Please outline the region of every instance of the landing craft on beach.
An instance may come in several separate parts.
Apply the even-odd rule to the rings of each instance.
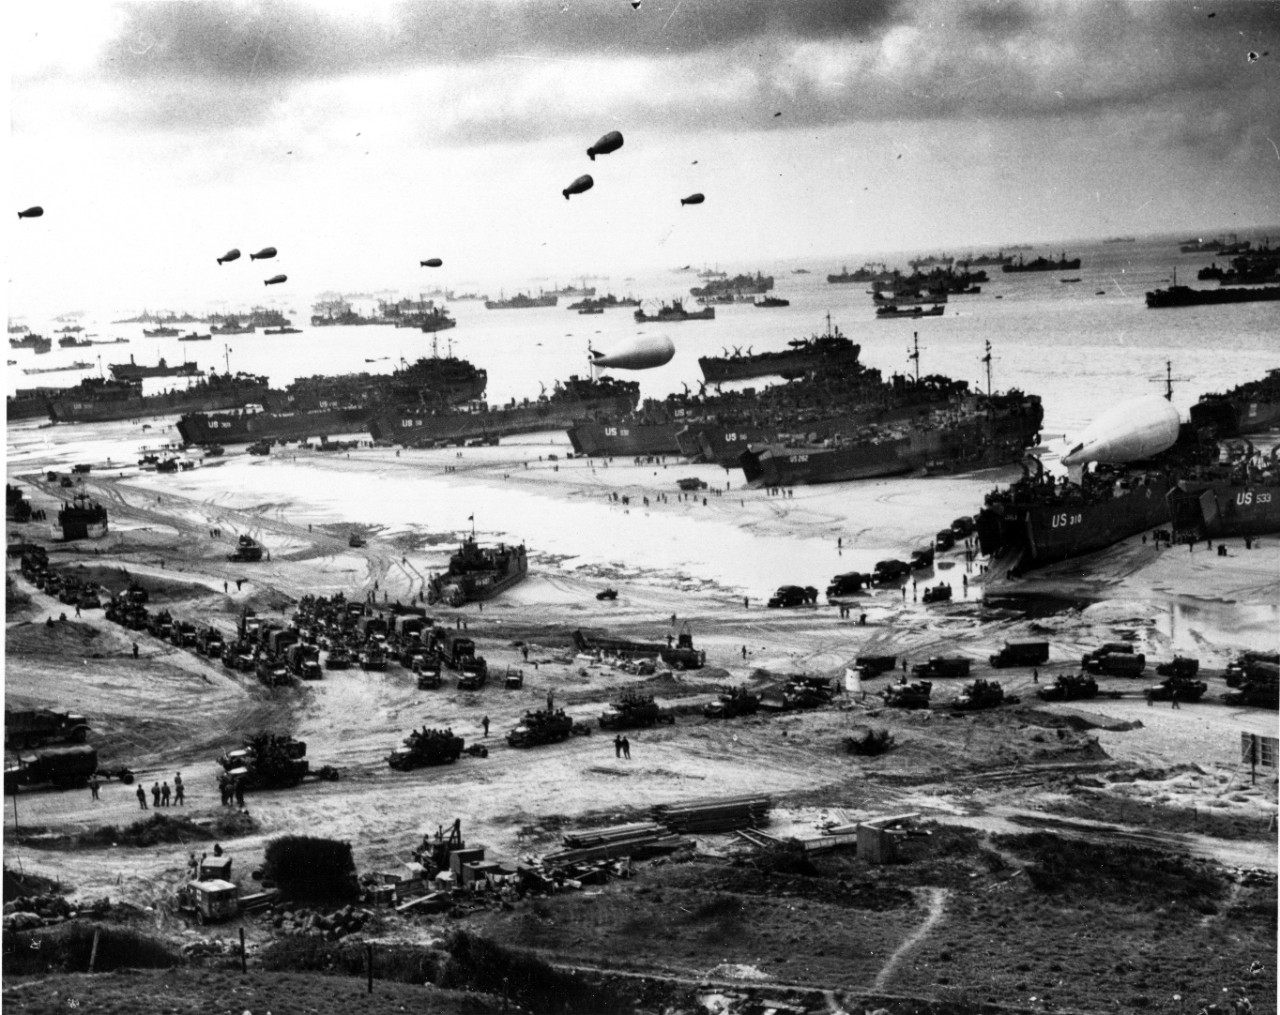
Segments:
[[[276,248],[268,246],[263,248],[259,251],[250,255],[251,260],[274,258],[277,254]]]
[[[217,258],[217,263],[220,265],[226,262],[233,261],[240,258],[241,254],[240,250],[233,248],[227,252],[221,257]]]
[[[420,261],[420,266],[434,268],[442,266],[443,262],[441,258],[431,258],[426,260]]]
[[[42,216],[44,212],[42,206],[33,206],[17,213],[19,218],[37,218]]]
[[[593,178],[589,175],[582,175],[576,179],[566,188],[561,192],[567,201],[572,194],[580,194],[592,188],[594,184]]]
[[[586,150],[589,157],[593,162],[597,154],[610,154],[623,146],[624,140],[622,134],[615,130],[607,133],[597,140],[597,142]]]
[[[670,338],[664,335],[639,336],[607,353],[591,349],[592,366],[634,370],[654,368],[668,363],[675,355],[675,348]]]
[[[266,286],[283,283],[287,281],[287,275],[281,274],[272,277],[264,281],[264,286]]]
[[[1157,396],[1145,396],[1119,404],[1101,415],[1083,431],[1079,440],[1061,460],[1068,467],[1080,467],[1089,462],[1122,463],[1147,458],[1169,448],[1177,441],[1180,425],[1177,410],[1170,402]]]
[[[703,203],[705,199],[704,195],[701,193],[695,193],[679,200],[681,205],[697,205]]]

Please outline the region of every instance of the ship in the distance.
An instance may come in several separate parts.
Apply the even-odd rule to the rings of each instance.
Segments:
[[[201,376],[205,373],[193,362],[186,362],[170,366],[162,356],[156,366],[138,365],[131,354],[129,364],[109,364],[109,370],[115,380],[139,380],[148,378],[178,376],[195,377]]]
[[[1081,267],[1081,257],[1067,258],[1064,252],[1057,259],[1038,257],[1028,262],[1020,256],[1016,261],[1012,261],[1002,264],[1003,273],[1016,273],[1039,272],[1063,270],[1075,270]]]
[[[707,382],[716,383],[762,376],[780,376],[786,379],[799,378],[809,371],[827,368],[839,368],[846,363],[853,364],[858,358],[861,347],[844,336],[827,315],[827,330],[825,334],[791,340],[785,350],[743,354],[738,350],[721,357],[699,357],[698,363]]]
[[[485,300],[486,309],[493,310],[543,308],[557,306],[559,296],[551,293],[541,293],[535,297],[521,292],[510,298],[505,298],[500,292],[500,298],[496,300]]]
[[[1172,308],[1205,305],[1215,305],[1280,300],[1280,286],[1268,286],[1256,288],[1244,288],[1194,289],[1184,285],[1172,284],[1167,288],[1147,292],[1145,299],[1148,308]]]
[[[713,320],[715,316],[715,307],[707,306],[698,311],[690,311],[685,308],[681,300],[676,299],[669,303],[663,304],[652,314],[647,313],[642,307],[634,311],[634,320],[639,323],[675,323],[694,320]]]

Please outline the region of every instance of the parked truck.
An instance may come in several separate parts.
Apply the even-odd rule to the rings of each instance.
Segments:
[[[661,722],[674,725],[675,717],[670,711],[661,709],[656,703],[652,695],[642,695],[632,692],[625,692],[609,709],[601,714],[599,724],[601,729],[623,729],[649,727]]]
[[[971,660],[960,656],[935,656],[923,663],[914,664],[911,671],[913,676],[930,679],[969,676]]]
[[[11,710],[6,707],[4,723],[5,747],[10,750],[22,750],[53,743],[84,743],[89,731],[89,721],[82,714],[57,712],[46,709],[24,710]]]
[[[238,886],[231,882],[219,879],[189,881],[178,889],[177,902],[179,912],[193,919],[200,925],[232,919],[240,914],[240,895]]]
[[[588,735],[591,731],[591,727],[585,724],[575,722],[561,710],[540,710],[533,712],[526,711],[518,726],[507,734],[508,744],[513,747],[525,747],[564,741],[572,735]]]
[[[86,744],[75,744],[18,753],[16,764],[5,769],[5,792],[12,794],[21,786],[51,785],[60,788],[83,786],[94,776],[104,779],[118,778],[122,783],[131,784],[134,778],[133,772],[126,767],[100,768],[96,750]]]
[[[1006,642],[1000,650],[989,658],[990,665],[995,668],[1018,666],[1038,666],[1048,663],[1050,646],[1048,641],[1021,641],[1019,642]]]
[[[703,715],[709,718],[732,718],[743,715],[756,714],[760,705],[760,696],[750,692],[744,687],[738,686],[720,694],[718,700],[704,706]]]
[[[1089,654],[1083,657],[1083,667],[1086,672],[1102,675],[1131,676],[1141,673],[1145,668],[1145,655],[1141,653],[1115,653],[1105,652],[1101,654]]]

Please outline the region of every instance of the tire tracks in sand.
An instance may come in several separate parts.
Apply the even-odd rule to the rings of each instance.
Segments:
[[[944,914],[948,890],[944,888],[931,887],[925,890],[928,896],[928,912],[924,921],[895,949],[877,975],[873,984],[872,990],[882,990],[906,955],[920,943],[940,920]]]

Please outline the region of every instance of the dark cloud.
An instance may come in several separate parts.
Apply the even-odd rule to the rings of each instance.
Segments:
[[[342,14],[299,4],[239,5],[211,2],[125,4],[122,28],[103,53],[105,67],[129,77],[182,76],[231,79],[320,77],[415,65],[481,61],[512,52],[567,56],[596,54],[677,55],[726,46],[764,35],[809,39],[865,36],[894,22],[897,0],[731,0],[667,0],[646,5],[642,13],[610,0],[444,0],[393,7],[386,18]]]

